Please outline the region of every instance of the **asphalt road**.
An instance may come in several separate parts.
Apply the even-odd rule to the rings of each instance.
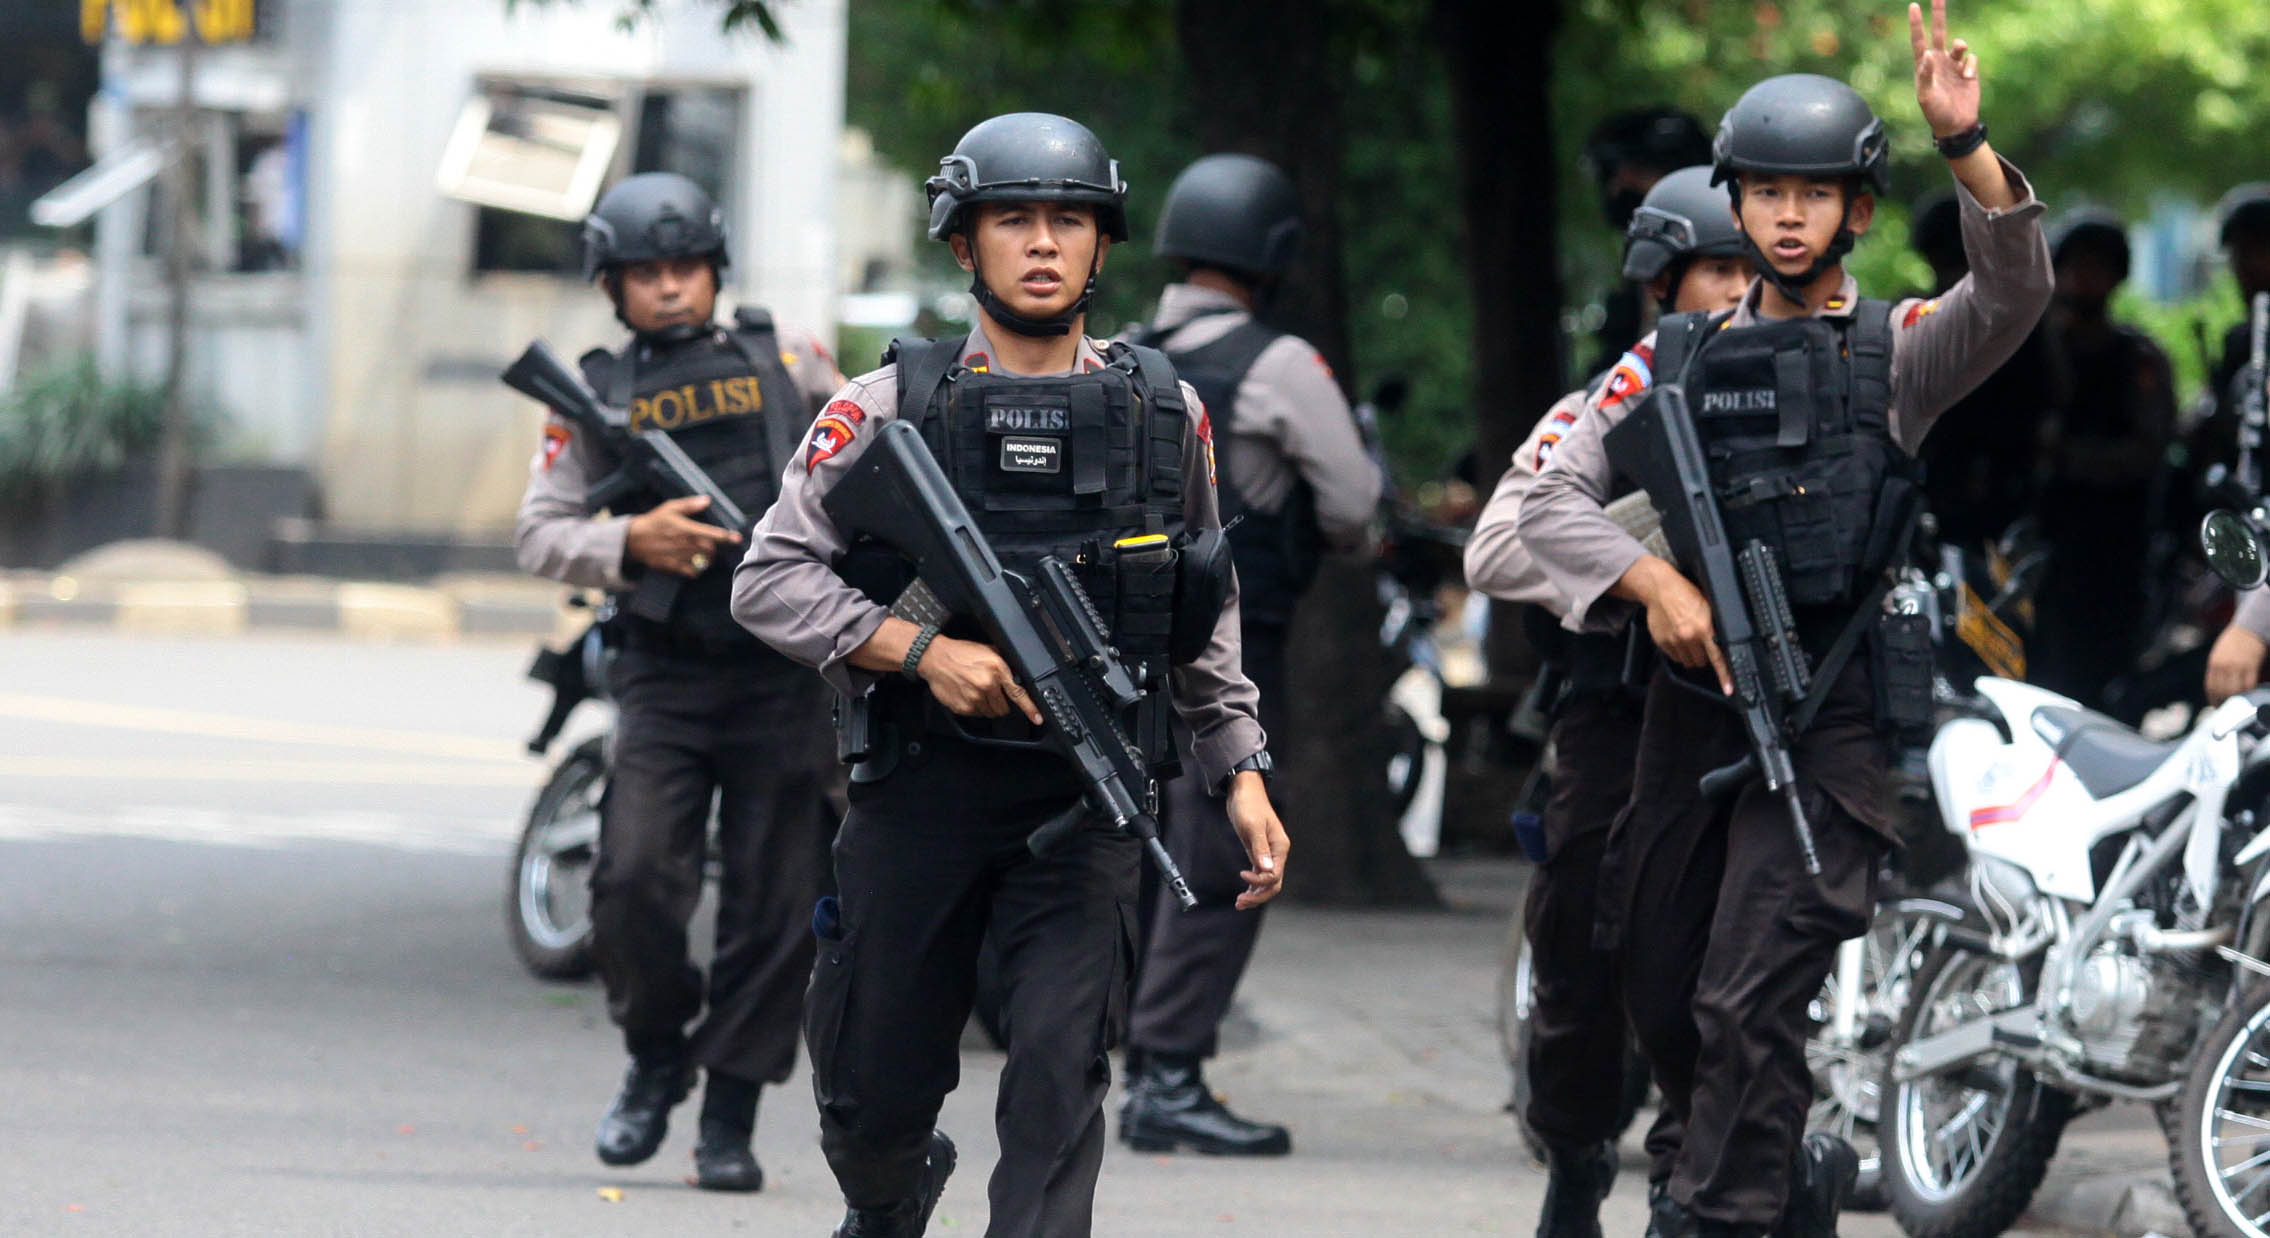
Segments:
[[[519,678],[528,650],[517,644],[382,646],[331,639],[175,640],[17,632],[0,637],[0,1235],[823,1235],[841,1214],[802,1078],[767,1095],[757,1143],[771,1183],[760,1197],[718,1197],[686,1188],[691,1111],[655,1162],[623,1171],[598,1165],[588,1141],[623,1064],[595,988],[540,984],[520,971],[501,930],[508,850],[542,769],[518,749],[546,698]],[[1494,975],[1511,897],[1503,868],[1437,867],[1458,908],[1430,915],[1276,910],[1215,1082],[1245,1109],[1292,1124],[1297,1154],[1260,1164],[1108,1153],[1095,1232],[1123,1236],[1527,1234],[1543,1183],[1516,1148],[1493,1025]],[[933,1235],[983,1232],[996,1056],[972,1050],[942,1121],[964,1150]],[[1645,1226],[1638,1172],[1627,1172],[1608,1206],[1608,1232],[1636,1234]],[[1892,1234],[1883,1218],[1849,1218],[1845,1234]]]

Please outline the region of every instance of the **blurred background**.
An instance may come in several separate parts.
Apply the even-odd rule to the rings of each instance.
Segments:
[[[1872,296],[1930,295],[1947,287],[1946,174],[1914,109],[1903,3],[1838,0],[2,0],[0,8],[0,844],[2,1094],[23,1131],[0,1231],[46,1233],[68,1212],[109,1210],[108,1232],[181,1232],[167,1199],[202,1200],[213,1232],[332,1233],[374,1182],[444,1199],[369,1232],[665,1232],[719,1221],[697,1201],[599,1223],[557,1198],[561,1180],[622,1192],[589,1164],[587,1128],[614,1052],[594,990],[544,988],[521,973],[496,912],[540,768],[519,745],[547,699],[520,677],[530,643],[567,632],[558,589],[517,574],[510,533],[543,413],[495,380],[533,335],[571,354],[621,338],[605,298],[579,278],[577,225],[603,187],[634,171],[684,172],[725,204],[733,246],[726,294],[830,340],[846,375],[871,369],[890,338],[962,330],[967,278],[923,232],[922,180],[972,123],[1005,110],[1061,111],[1098,132],[1132,185],[1133,243],[1113,253],[1089,333],[1106,336],[1141,321],[1172,274],[1145,243],[1174,173],[1204,152],[1246,150],[1284,166],[1308,203],[1308,245],[1268,316],[1316,343],[1373,427],[1394,483],[1375,554],[1328,562],[1293,631],[1293,684],[1308,728],[1278,757],[1300,851],[1283,928],[1265,945],[1227,1081],[1267,1079],[1314,1141],[1287,1173],[1257,1183],[1186,1166],[1105,1179],[1114,1232],[1218,1232],[1211,1207],[1183,1230],[1159,1218],[1155,1192],[1192,1187],[1278,1211],[1272,1234],[1503,1230],[1502,1004],[1491,980],[1521,888],[1509,815],[1540,751],[1533,649],[1463,593],[1456,545],[1535,418],[1637,338],[1648,312],[1618,280],[1622,219],[1655,176],[1708,154],[1699,143],[1745,86],[1770,73],[1813,71],[1851,80],[1891,127],[1894,187],[1849,265]],[[2270,14],[2258,0],[1954,0],[1954,29],[1980,49],[1991,136],[2049,203],[2053,239],[2077,219],[2109,221],[2128,252],[2110,313],[2160,353],[2173,420],[2142,449],[2167,518],[2110,587],[2150,598],[2122,659],[2186,699],[2229,599],[2200,588],[2175,490],[2220,402],[2242,301],[2220,203],[2270,172]],[[2049,511],[2034,502],[2071,386],[2014,369],[1974,413],[2009,412],[2006,501],[1982,538]],[[770,1129],[785,1205],[816,1226],[835,1204],[801,1118]],[[955,1129],[985,1127],[982,1065]],[[2137,719],[2163,698],[2138,691],[2099,702]]]

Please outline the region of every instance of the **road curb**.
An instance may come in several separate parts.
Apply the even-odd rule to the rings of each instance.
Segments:
[[[445,642],[467,637],[553,637],[563,629],[563,593],[540,584],[490,580],[452,581],[413,585],[297,578],[178,581],[82,580],[71,576],[19,575],[0,580],[0,631],[104,630],[143,635],[239,636],[257,633],[334,633],[358,639],[406,642]]]

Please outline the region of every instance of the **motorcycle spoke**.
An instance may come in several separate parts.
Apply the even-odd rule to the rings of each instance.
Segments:
[[[2228,1108],[2219,1108],[2215,1111],[2217,1116],[2254,1129],[2270,1130],[2270,1120],[2243,1114]]]
[[[2228,1179],[2245,1171],[2270,1162],[2270,1150],[2259,1153],[2237,1164],[2219,1171],[2221,1177]],[[2259,1186],[2264,1179],[2258,1176],[2255,1186]],[[2242,1192],[2234,1198],[2242,1198],[2246,1192]],[[2253,1186],[2249,1186],[2248,1191],[2254,1190]]]

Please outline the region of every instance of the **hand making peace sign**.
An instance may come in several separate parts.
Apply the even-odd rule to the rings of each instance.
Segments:
[[[1935,138],[1949,137],[1967,131],[1979,122],[1980,92],[1977,57],[1971,53],[1967,40],[1957,39],[1949,46],[1946,0],[1931,0],[1931,19],[1927,33],[1921,6],[1913,2],[1909,6],[1909,25],[1915,64],[1915,87],[1918,104]]]

